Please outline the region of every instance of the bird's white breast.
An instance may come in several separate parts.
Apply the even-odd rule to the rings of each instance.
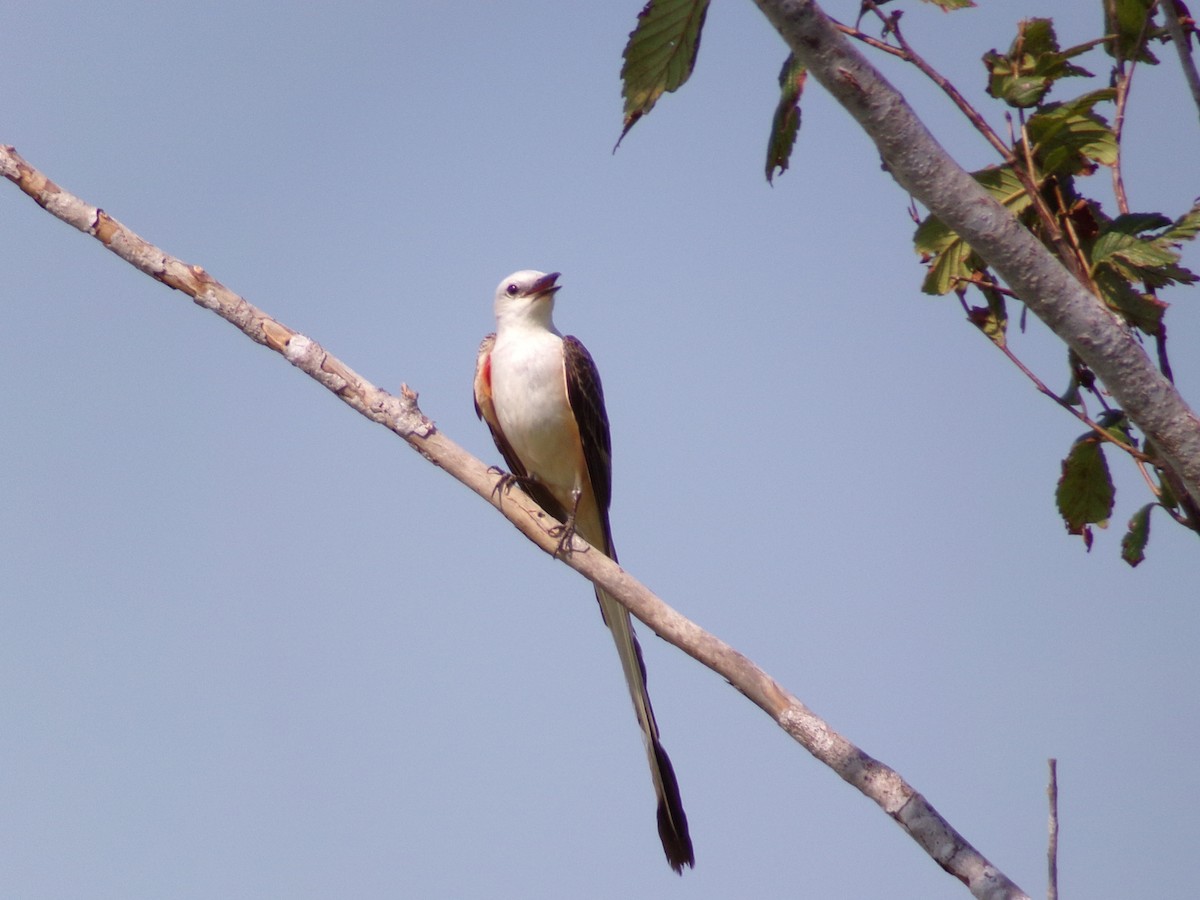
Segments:
[[[578,428],[568,400],[563,365],[562,337],[543,329],[523,329],[515,334],[499,333],[491,357],[491,376],[492,398],[497,419],[506,438],[530,475],[545,484],[566,508],[572,508],[571,492],[576,489],[583,464]]]

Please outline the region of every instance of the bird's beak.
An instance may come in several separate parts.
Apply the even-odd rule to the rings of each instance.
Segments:
[[[561,274],[557,272],[544,275],[536,281],[532,287],[531,293],[537,296],[547,295],[551,296],[562,287],[555,283]]]

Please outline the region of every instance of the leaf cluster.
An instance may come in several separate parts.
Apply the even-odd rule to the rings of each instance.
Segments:
[[[1016,108],[1030,108],[1042,102],[1054,82],[1065,77],[1079,76],[1090,77],[1092,73],[1068,61],[1090,49],[1090,45],[1082,45],[1064,51],[1059,48],[1052,21],[1048,19],[1035,18],[1020,21],[1017,34],[1006,55],[991,50],[984,54],[983,61],[989,72],[988,94]]]
[[[1195,205],[1174,220],[1159,212],[1106,214],[1099,201],[1082,193],[1079,181],[1103,167],[1119,167],[1119,135],[1106,113],[1122,100],[1116,86],[1093,90],[1064,101],[1049,102],[1050,91],[1064,79],[1092,74],[1070,61],[1099,46],[1118,61],[1113,80],[1118,83],[1125,61],[1157,62],[1144,43],[1152,33],[1152,4],[1139,0],[1106,3],[1108,31],[1106,37],[1061,50],[1051,19],[1023,20],[1006,54],[993,50],[983,55],[988,93],[1016,111],[1022,125],[1005,162],[973,174],[983,187],[1034,233],[1129,326],[1164,343],[1163,315],[1168,307],[1155,292],[1170,285],[1196,283],[1198,276],[1180,263],[1180,245],[1200,231],[1200,205]],[[1069,533],[1080,535],[1090,550],[1093,526],[1105,527],[1113,511],[1115,492],[1105,456],[1105,444],[1119,446],[1147,460],[1121,411],[1106,408],[1091,430],[1075,442],[1063,462],[1055,501]],[[969,310],[969,318],[992,340],[1005,349],[1007,316],[1004,297],[982,259],[954,232],[932,215],[917,227],[913,245],[928,267],[922,288],[929,294],[964,293],[970,285],[982,291],[988,305]],[[1189,525],[1162,471],[1158,471],[1157,501],[1135,513],[1122,544],[1122,556],[1133,566],[1142,560],[1149,533],[1149,511],[1161,505]],[[1082,385],[1105,403],[1091,375],[1077,358],[1072,358],[1072,381],[1059,402],[1083,410]]]
[[[1133,66],[1158,63],[1148,42],[1167,38],[1156,22],[1156,0],[1103,0],[1105,34],[1067,49],[1061,47],[1051,18],[1021,20],[1006,52],[991,49],[982,55],[987,94],[1006,106],[1011,138],[1005,143],[951,85],[917,55],[903,37],[893,0],[863,0],[861,15],[873,14],[884,26],[881,40],[852,27],[839,28],[871,46],[914,64],[946,92],[1003,157],[1000,162],[972,174],[982,187],[1038,238],[1128,327],[1155,340],[1163,373],[1170,377],[1163,320],[1167,306],[1156,293],[1167,286],[1196,283],[1198,276],[1181,264],[1180,246],[1200,232],[1200,202],[1174,218],[1159,212],[1129,212],[1120,183],[1120,129]],[[934,295],[957,294],[971,321],[1049,394],[1092,429],[1073,444],[1064,461],[1055,499],[1067,529],[1092,545],[1092,526],[1104,527],[1112,516],[1115,493],[1104,450],[1115,445],[1152,470],[1157,484],[1146,474],[1156,498],[1132,518],[1121,551],[1132,566],[1141,561],[1149,534],[1149,510],[1158,505],[1187,527],[1200,531],[1200,515],[1183,492],[1172,489],[1170,471],[1156,465],[1153,447],[1142,448],[1122,411],[1111,409],[1094,376],[1074,353],[1069,353],[1071,380],[1063,394],[1056,395],[1014,358],[1008,346],[1008,292],[965,240],[932,214],[917,223],[913,244],[927,268],[921,290]],[[682,86],[695,66],[709,0],[649,0],[624,51],[624,135],[667,92]],[[788,169],[801,123],[800,105],[807,75],[804,66],[789,55],[779,74],[779,96],[768,139],[765,173],[769,183]],[[1110,86],[1060,100],[1049,97],[1071,79],[1094,75],[1079,63],[1090,52],[1112,58]],[[1102,169],[1112,170],[1120,208],[1115,216],[1105,212],[1101,202],[1083,191],[1088,178]],[[947,12],[975,5],[969,0],[928,0]],[[1084,394],[1094,397],[1103,409],[1095,422],[1087,416]],[[983,296],[986,306],[969,307],[965,297],[972,287]]]

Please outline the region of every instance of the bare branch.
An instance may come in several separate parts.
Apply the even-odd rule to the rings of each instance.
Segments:
[[[864,0],[863,9],[869,8],[882,22],[887,32],[895,36],[899,49],[895,54],[912,64],[949,97],[954,104],[1007,163],[1016,162],[1013,153],[977,110],[966,100],[954,85],[931,66],[907,41],[900,29],[900,11],[885,15],[874,0]],[[854,37],[858,36],[835,22],[839,30]],[[876,42],[868,45],[876,47]]]
[[[1118,54],[1113,71],[1113,81],[1116,91],[1113,133],[1116,146],[1116,157],[1111,170],[1114,194],[1119,212],[1127,215],[1130,210],[1124,185],[1122,158],[1121,154],[1123,131],[1129,95],[1140,52],[1145,44],[1152,17],[1149,10],[1144,19],[1135,49],[1128,55],[1128,59],[1115,50]],[[1120,42],[1114,42],[1113,47],[1120,47]]]
[[[960,236],[996,271],[1024,303],[1099,376],[1124,410],[1161,453],[1193,499],[1200,499],[1200,420],[1150,360],[1128,329],[1089,292],[1046,248],[947,154],[893,86],[844,38],[813,0],[755,0],[796,56],[874,140],[886,167],[900,185]]]
[[[1119,439],[1111,432],[1089,417],[1084,410],[1078,409],[1061,396],[1053,391],[1030,369],[1020,360],[1006,343],[991,342],[1031,381],[1039,392],[1053,401],[1093,431],[1100,440],[1114,445],[1131,456],[1140,465],[1153,464],[1153,459],[1135,447]],[[969,318],[971,311],[965,299],[959,294],[960,303]],[[998,289],[996,285],[986,285],[990,289]],[[999,289],[1004,293],[1012,293],[1003,289]]]
[[[1191,52],[1190,37],[1184,28],[1173,0],[1163,0],[1159,5],[1163,12],[1165,24],[1175,46],[1184,75],[1197,108],[1200,112],[1200,76]]]
[[[404,386],[398,398],[371,384],[310,339],[275,320],[212,278],[207,272],[165,253],[104,212],[60,188],[21,158],[11,146],[0,146],[0,172],[52,214],[95,238],[127,262],[229,321],[253,340],[277,352],[359,412],[402,437],[413,449],[487,500],[543,551],[555,557],[559,542],[554,521],[519,488],[497,490],[500,480],[494,471],[437,430],[417,407],[417,395]],[[603,588],[658,635],[726,679],[810,753],[879,805],[944,869],[967,885],[978,898],[1017,898],[1027,896],[977,851],[901,776],[845,739],[752,661],[663,602],[625,570],[576,536],[563,562]]]
[[[1057,759],[1051,758],[1049,762],[1049,781],[1047,790],[1049,810],[1049,834],[1047,854],[1048,860],[1048,887],[1047,894],[1048,900],[1058,900],[1058,840],[1059,830],[1058,807]]]

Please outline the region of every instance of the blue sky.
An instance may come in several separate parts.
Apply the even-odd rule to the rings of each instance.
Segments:
[[[46,2],[9,19],[0,35],[0,137],[60,184],[216,278],[388,390],[409,383],[441,430],[491,463],[499,459],[470,401],[472,365],[497,280],[521,267],[563,272],[556,322],[588,344],[603,374],[614,439],[614,532],[624,565],[678,609],[749,655],[850,739],[900,772],[1027,892],[1044,892],[1046,758],[1060,759],[1062,890],[1089,898],[1184,897],[1185,867],[1199,841],[1196,538],[1156,517],[1147,563],[1134,572],[1118,560],[1121,525],[1146,498],[1138,474],[1115,457],[1118,510],[1090,553],[1065,533],[1052,505],[1059,460],[1080,430],[965,323],[956,302],[922,296],[905,197],[846,114],[810,83],[793,168],[768,188],[761,172],[783,45],[751,3],[714,3],[694,79],[635,128],[618,151],[620,53],[640,4],[186,4]],[[691,822],[698,867],[677,879],[660,856],[645,761],[615,655],[586,583],[530,546],[485,504],[270,353],[40,210],[9,184],[0,200],[0,347],[7,370],[0,435],[0,894],[24,898],[965,896],[884,814],[813,760],[725,683],[664,643],[644,634],[651,693]],[[1196,117],[1168,47],[1162,67],[1138,70],[1125,143],[1127,185],[1134,208],[1180,214],[1200,190]],[[1010,2],[951,16],[913,4],[903,19],[910,41],[980,103],[983,51],[1007,47],[1018,19],[1048,5]],[[875,59],[966,168],[994,160],[945,99],[889,59]],[[1176,379],[1187,398],[1200,397],[1196,296],[1176,290],[1168,320]],[[1067,382],[1063,349],[1034,321],[1014,349],[1056,389]],[[1054,4],[1064,45],[1096,35],[1099,3]]]

